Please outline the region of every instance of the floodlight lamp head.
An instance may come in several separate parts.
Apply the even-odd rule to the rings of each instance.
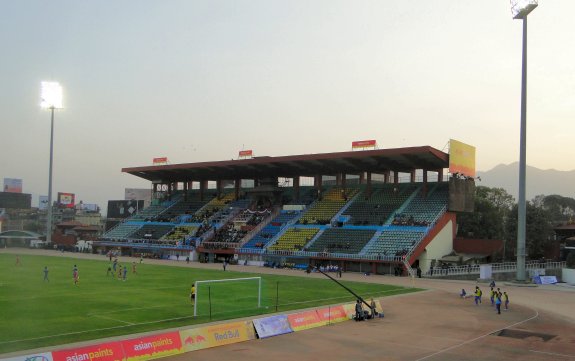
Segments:
[[[511,4],[511,10],[513,19],[525,19],[529,13],[535,9],[538,5],[538,0],[510,0]]]
[[[62,88],[59,83],[55,82],[47,82],[43,81],[45,82],[41,82],[41,102],[40,106],[45,109],[61,109],[63,96],[62,95]]]

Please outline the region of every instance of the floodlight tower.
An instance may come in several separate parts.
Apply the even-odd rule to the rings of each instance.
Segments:
[[[521,19],[523,23],[522,58],[522,76],[521,99],[521,115],[520,138],[519,182],[518,207],[517,251],[517,267],[516,280],[520,282],[526,282],[525,258],[526,256],[525,240],[526,236],[526,118],[527,64],[527,15],[531,12],[538,6],[537,0],[511,0],[511,8],[513,19]]]
[[[49,109],[51,112],[51,124],[50,147],[49,172],[48,199],[47,217],[46,226],[46,239],[47,243],[51,243],[52,225],[52,185],[53,163],[53,147],[54,125],[54,110],[62,108],[62,88],[58,82],[41,82],[41,107],[44,109]]]

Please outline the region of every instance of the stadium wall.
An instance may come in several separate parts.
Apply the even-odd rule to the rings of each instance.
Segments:
[[[426,272],[430,269],[432,260],[437,260],[452,252],[453,248],[454,228],[454,218],[448,217],[446,222],[429,243],[422,252],[417,259],[419,260],[419,266],[424,274]]]

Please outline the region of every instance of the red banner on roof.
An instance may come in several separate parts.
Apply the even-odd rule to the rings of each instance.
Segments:
[[[356,141],[352,142],[352,149],[358,148],[375,147],[376,145],[376,140],[364,140],[360,141]]]
[[[243,151],[239,151],[239,157],[252,157],[253,155],[253,150],[241,150]]]
[[[166,157],[156,157],[158,158],[153,158],[153,164],[164,164],[168,162],[168,158]]]

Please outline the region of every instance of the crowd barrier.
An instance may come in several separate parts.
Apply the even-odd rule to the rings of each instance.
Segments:
[[[276,336],[345,321],[351,319],[355,313],[355,304],[351,303],[289,314],[284,314],[254,319],[250,321],[241,321],[210,325],[134,338],[54,351],[15,357],[1,360],[8,361],[144,361],[224,345]],[[378,299],[375,306],[378,312],[384,312]]]

